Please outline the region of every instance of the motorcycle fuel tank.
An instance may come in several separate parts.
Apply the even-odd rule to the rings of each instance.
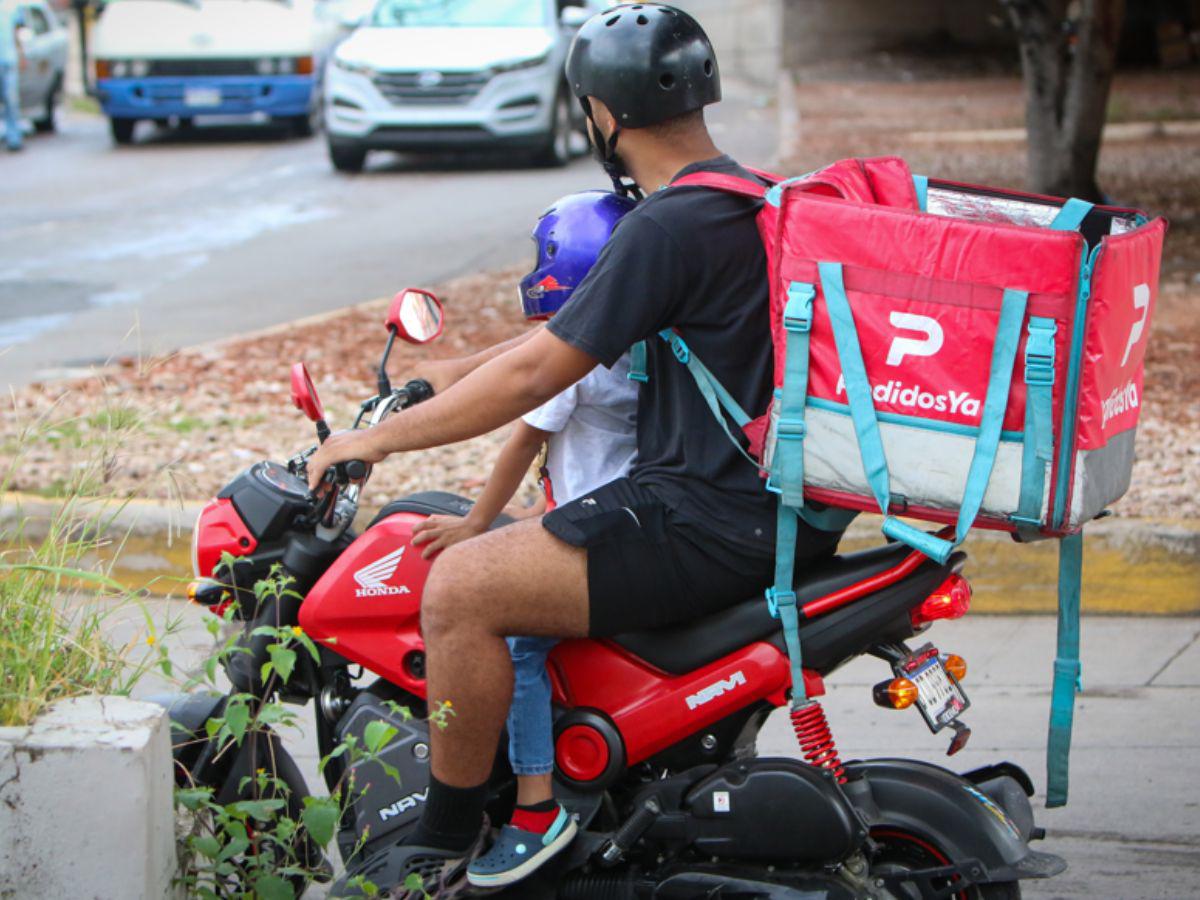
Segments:
[[[403,511],[383,518],[359,536],[312,587],[300,611],[300,625],[314,641],[330,640],[335,652],[423,698],[425,691],[424,646],[419,634],[420,599],[431,565],[411,543],[414,526],[427,516]]]

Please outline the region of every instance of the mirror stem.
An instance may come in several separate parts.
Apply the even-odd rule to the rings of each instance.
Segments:
[[[331,431],[325,420],[323,418],[316,421],[316,429],[319,443],[324,443],[331,433]]]
[[[386,365],[394,344],[397,334],[397,329],[394,327],[388,327],[389,335],[388,339],[379,368],[377,385],[378,389],[378,395],[381,400],[386,397],[391,393],[391,385],[386,370]]]

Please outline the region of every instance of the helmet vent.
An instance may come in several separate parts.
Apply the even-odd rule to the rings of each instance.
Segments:
[[[711,59],[706,59],[703,66],[704,72],[706,76],[711,77],[713,73],[713,63]]]
[[[660,86],[665,90],[671,90],[675,84],[675,78],[671,73],[667,72],[662,74],[659,79]]]
[[[609,19],[605,23],[606,27],[611,27],[617,23],[620,19],[620,15],[616,15]]]
[[[649,24],[649,20],[645,15],[639,14],[636,20],[638,25],[645,25]]]

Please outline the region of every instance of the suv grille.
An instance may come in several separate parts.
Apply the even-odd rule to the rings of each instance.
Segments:
[[[451,105],[468,103],[490,80],[491,72],[457,72],[416,71],[412,72],[381,72],[372,79],[376,87],[392,105]]]

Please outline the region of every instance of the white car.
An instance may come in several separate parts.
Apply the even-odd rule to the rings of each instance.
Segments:
[[[45,2],[26,2],[20,4],[24,25],[17,30],[27,65],[19,74],[19,102],[22,114],[30,118],[37,132],[52,132],[55,128],[56,107],[61,96],[68,49],[67,31],[50,7]]]
[[[571,139],[583,126],[582,111],[564,84],[563,65],[574,32],[594,12],[595,6],[567,5],[561,0],[381,0],[332,54],[326,69],[324,120],[332,165],[340,171],[361,172],[369,150],[433,151],[455,149],[511,148],[529,152],[543,165],[564,165],[581,142]]]

